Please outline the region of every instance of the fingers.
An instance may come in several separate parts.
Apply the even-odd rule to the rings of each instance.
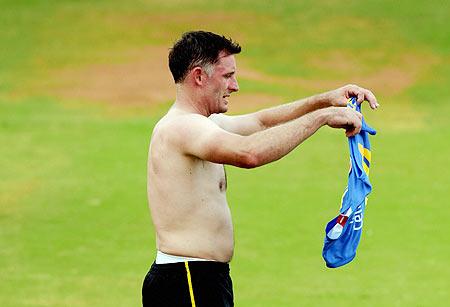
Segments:
[[[351,126],[346,129],[346,136],[349,137],[357,135],[361,130],[362,126],[362,117],[363,117],[361,113],[353,110],[351,109],[348,110],[353,112],[350,113],[353,115],[351,119],[350,125]]]
[[[359,123],[359,125],[355,125],[349,128],[347,128],[345,133],[347,137],[351,137],[357,135],[359,133],[360,133],[362,127]]]
[[[355,111],[356,114],[360,121],[361,120],[362,122],[363,115],[359,112],[357,112]]]
[[[380,106],[375,96],[370,90],[360,87],[359,86],[350,84],[350,85],[345,86],[347,87],[346,91],[346,95],[348,98],[352,96],[356,96],[357,98],[357,103],[360,104],[364,101],[367,101],[369,105],[372,109],[376,109]]]
[[[365,99],[366,100],[367,100],[369,104],[372,109],[377,109],[379,107],[379,103],[378,103],[376,98],[374,94],[369,90],[366,90]]]
[[[359,92],[357,95],[357,103],[360,104],[364,101],[364,94],[363,92]]]
[[[344,128],[346,131],[346,136],[349,137],[353,136],[357,134],[361,131],[362,125],[362,119],[363,117],[361,113],[354,110],[350,108],[343,108],[336,107],[328,109],[331,111],[330,118],[326,121],[328,125],[333,128]]]
[[[356,135],[361,132],[362,124],[362,119],[363,117],[361,113],[353,109],[349,108],[331,107],[333,108],[328,108],[331,112],[330,116],[327,122],[328,125],[333,128],[343,128],[346,130],[345,133],[347,137],[351,137]]]
[[[348,128],[345,132],[346,137],[351,137],[355,135],[357,135],[353,133],[353,130],[355,129],[350,130]]]

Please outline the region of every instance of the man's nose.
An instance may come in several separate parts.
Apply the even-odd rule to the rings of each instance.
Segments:
[[[235,92],[239,91],[239,86],[236,78],[233,77],[230,83],[228,88],[229,88],[230,91]]]

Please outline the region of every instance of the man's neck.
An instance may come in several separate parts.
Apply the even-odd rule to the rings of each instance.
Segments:
[[[202,115],[207,117],[211,114],[208,108],[206,103],[202,103],[203,99],[197,95],[193,92],[181,86],[177,86],[176,97],[175,103],[174,103],[173,107],[179,110],[189,113],[193,113]]]

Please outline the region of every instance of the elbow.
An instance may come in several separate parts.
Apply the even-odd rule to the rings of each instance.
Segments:
[[[241,159],[239,159],[241,163],[237,166],[244,168],[249,169],[255,168],[262,165],[261,160],[257,153],[253,152],[244,152],[246,153],[242,153],[242,155]]]

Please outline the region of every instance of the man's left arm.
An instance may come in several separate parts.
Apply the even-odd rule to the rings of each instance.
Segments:
[[[249,114],[233,116],[220,115],[212,114],[211,119],[224,129],[233,133],[244,135],[250,135],[256,132],[287,122],[319,109],[332,106],[341,107],[346,107],[348,98],[356,95],[358,103],[362,103],[363,101],[367,101],[372,109],[376,109],[379,105],[374,95],[371,91],[355,85],[346,85],[346,86],[327,92],[278,106],[265,109]]]

